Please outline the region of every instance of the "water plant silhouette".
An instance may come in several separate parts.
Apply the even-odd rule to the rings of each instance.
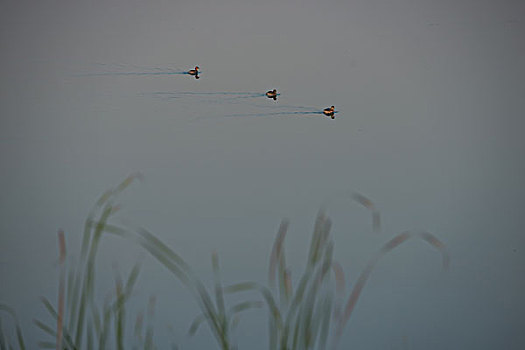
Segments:
[[[64,232],[59,231],[59,279],[57,308],[46,298],[42,297],[42,302],[52,319],[52,323],[34,320],[34,324],[55,341],[39,341],[38,346],[47,349],[105,349],[112,338],[116,349],[124,349],[125,339],[126,306],[139,275],[140,265],[133,266],[124,284],[118,273],[115,279],[115,294],[100,307],[94,298],[97,251],[104,235],[111,234],[136,243],[144,249],[190,291],[202,311],[190,324],[188,334],[193,336],[202,324],[207,324],[219,348],[223,350],[238,349],[234,333],[242,312],[258,309],[265,306],[268,310],[268,344],[270,350],[305,349],[336,349],[345,327],[374,268],[385,255],[408,240],[414,238],[422,239],[441,254],[444,269],[448,268],[450,258],[443,243],[429,232],[403,232],[388,241],[370,260],[346,296],[344,270],[334,257],[334,243],[331,236],[332,221],[322,208],[316,218],[307,260],[300,278],[293,283],[292,272],[286,261],[284,243],[289,225],[288,220],[283,220],[275,238],[268,265],[268,286],[252,281],[247,281],[224,286],[222,282],[218,254],[212,253],[213,288],[209,291],[184,259],[145,228],[131,228],[114,225],[108,221],[119,208],[115,201],[119,194],[136,180],[141,178],[140,174],[133,174],[113,189],[105,192],[94,205],[85,222],[81,248],[80,263],[76,266],[66,266],[66,245]],[[140,346],[146,349],[155,349],[151,320],[156,299],[151,296],[148,308],[149,324],[144,331],[144,314],[140,313],[136,318],[134,330],[135,347]],[[10,315],[15,325],[17,341],[11,343],[0,322],[0,349],[12,348],[17,343],[20,349],[25,349],[25,343],[20,326],[13,309],[0,303],[0,310]],[[371,211],[374,229],[379,229],[379,212],[371,200],[360,194],[354,194],[353,199]],[[254,293],[258,298],[249,297],[231,306],[226,303],[225,294],[234,294]]]
[[[92,208],[85,222],[81,246],[81,254],[79,263],[75,266],[66,266],[66,248],[65,235],[63,231],[59,231],[58,235],[59,245],[59,266],[60,270],[58,292],[57,308],[45,297],[41,298],[42,303],[52,319],[51,323],[35,319],[34,324],[46,334],[54,339],[54,341],[45,340],[38,343],[40,348],[49,349],[53,348],[60,349],[103,349],[107,347],[111,336],[115,338],[115,349],[124,349],[124,325],[126,305],[130,297],[138,277],[140,265],[136,264],[131,270],[124,285],[119,277],[115,279],[115,294],[100,307],[94,298],[95,285],[97,252],[103,236],[108,233],[123,237],[127,236],[126,230],[111,225],[107,222],[119,208],[114,202],[119,194],[123,191],[135,180],[140,178],[140,174],[133,174],[127,178],[115,188],[105,192],[98,200]],[[110,322],[114,322],[113,332]]]

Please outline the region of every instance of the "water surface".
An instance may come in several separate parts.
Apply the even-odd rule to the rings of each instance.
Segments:
[[[328,212],[334,222],[335,254],[352,284],[369,257],[395,234],[407,229],[427,229],[445,242],[453,258],[449,274],[441,273],[438,254],[420,242],[409,242],[383,261],[369,282],[345,332],[341,348],[442,349],[519,349],[525,342],[519,322],[525,310],[523,298],[525,255],[522,219],[525,184],[523,101],[525,9],[519,2],[431,1],[351,1],[193,1],[84,3],[23,1],[7,3],[1,14],[0,170],[2,181],[0,203],[1,301],[17,308],[28,340],[34,345],[42,336],[31,324],[31,318],[45,315],[37,296],[55,296],[57,272],[56,230],[63,227],[71,254],[76,256],[84,217],[97,196],[132,172],[140,171],[146,180],[123,194],[121,218],[150,229],[183,255],[205,281],[210,278],[210,253],[215,250],[220,256],[226,282],[250,279],[265,281],[269,254],[281,217],[292,221],[286,245],[290,265],[298,277],[307,253],[307,244],[319,206],[331,198]],[[112,262],[125,271],[138,259],[144,263],[134,307],[141,309],[151,294],[157,295],[158,344],[169,343],[168,325],[173,325],[176,341],[185,348],[213,348],[213,340],[205,328],[194,339],[186,339],[186,331],[198,308],[184,288],[139,248],[111,237],[101,250],[101,285],[111,286]],[[239,348],[266,349],[266,314],[247,313]],[[372,235],[369,213],[343,194],[351,190],[366,194],[383,213],[383,234]],[[334,121],[318,113],[333,104],[338,112]],[[198,79],[183,73],[197,65],[203,69]],[[281,93],[277,101],[264,97],[264,93],[275,88]]]

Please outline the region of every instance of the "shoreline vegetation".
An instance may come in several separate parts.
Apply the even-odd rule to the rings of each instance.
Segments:
[[[448,269],[450,258],[444,244],[431,233],[406,231],[389,240],[370,259],[349,291],[345,291],[345,275],[342,267],[333,256],[334,243],[330,234],[331,220],[322,208],[317,215],[304,270],[298,279],[292,280],[292,273],[286,262],[284,243],[289,224],[287,220],[282,221],[273,244],[268,269],[268,286],[251,280],[223,286],[218,254],[212,253],[213,286],[210,291],[194,273],[184,259],[152,233],[143,228],[133,229],[116,225],[110,222],[113,214],[119,210],[118,195],[142,176],[138,173],[129,176],[121,183],[101,196],[90,211],[85,222],[79,261],[75,266],[66,266],[66,243],[64,231],[58,231],[59,257],[59,270],[58,293],[55,303],[44,297],[40,298],[49,315],[49,321],[34,320],[33,324],[41,330],[46,339],[37,343],[41,349],[125,349],[126,344],[133,343],[133,349],[156,349],[154,341],[154,328],[151,323],[156,298],[150,297],[146,312],[135,316],[134,327],[126,326],[132,319],[127,312],[127,304],[140,274],[140,264],[134,264],[125,280],[116,274],[113,296],[101,303],[94,298],[97,250],[104,235],[111,234],[134,242],[145,250],[191,292],[201,311],[189,325],[188,335],[193,336],[201,326],[207,326],[215,339],[218,349],[227,350],[238,349],[234,332],[242,320],[240,316],[244,311],[259,309],[267,311],[268,345],[270,350],[306,349],[336,349],[343,332],[369,277],[382,257],[409,239],[421,239],[441,253],[443,269]],[[26,349],[27,343],[13,308],[0,303],[0,349]],[[371,212],[374,231],[380,231],[380,213],[369,199],[359,194],[354,194],[353,199]],[[245,299],[230,306],[225,300],[225,294],[238,294]],[[14,334],[10,334],[2,323],[6,320],[11,321],[8,330],[14,329]],[[180,349],[174,343],[171,349]]]

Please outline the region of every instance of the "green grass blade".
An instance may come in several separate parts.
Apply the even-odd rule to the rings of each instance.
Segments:
[[[153,341],[153,337],[154,331],[153,327],[149,326],[148,327],[146,331],[144,346],[144,350],[150,350],[154,349]]]
[[[275,285],[275,281],[277,266],[280,260],[280,256],[283,249],[284,240],[286,235],[289,223],[287,219],[282,220],[276,237],[274,243],[270,257],[268,279],[270,287],[273,288]]]
[[[89,249],[86,265],[86,269],[80,302],[79,310],[76,325],[75,344],[81,344],[84,330],[85,312],[88,304],[92,304],[95,280],[95,259],[99,243],[107,221],[115,208],[110,204],[106,204],[99,220],[95,226],[95,230],[93,234],[91,245]]]
[[[354,309],[358,299],[371,273],[380,259],[385,255],[409,239],[416,237],[420,238],[424,240],[440,251],[443,261],[443,266],[446,270],[448,268],[450,259],[443,243],[439,241],[436,237],[427,232],[414,233],[407,231],[405,231],[387,242],[375,256],[371,258],[364,270],[361,273],[357,281],[352,290],[347,302],[342,316],[338,324],[336,334],[336,340],[340,338],[343,329],[351,315]]]
[[[159,250],[156,246],[152,245],[150,241],[146,240],[142,240],[140,243],[147,251],[163,265],[173,274],[185,285],[191,289],[192,285],[189,276],[175,263]]]
[[[69,318],[68,325],[68,329],[75,329],[76,325],[76,321],[78,320],[77,310],[79,305],[78,301],[80,294],[80,287],[82,279],[81,280],[80,266],[75,270],[70,271],[74,274],[74,280],[71,295],[68,295],[69,302],[68,303],[68,320]]]
[[[102,321],[100,315],[100,314],[96,305],[91,305],[91,313],[92,323],[94,327],[95,334],[97,338],[101,336],[102,328]]]
[[[146,230],[141,228],[139,231],[139,235],[143,237],[148,243],[162,254],[167,257],[173,262],[178,265],[180,269],[187,273],[191,271],[189,267],[185,261],[177,254],[160,240],[152,234]]]
[[[56,337],[56,333],[54,329],[40,321],[36,319],[34,319],[33,322],[36,326],[46,333],[52,336],[52,337]]]
[[[38,342],[38,347],[44,349],[56,349],[56,344],[53,342],[45,341],[42,341]]]
[[[156,297],[151,295],[148,304],[148,324],[146,329],[144,347],[145,350],[150,350],[154,349],[153,341],[153,337],[154,329],[151,322],[154,316],[155,310]]]
[[[228,312],[229,314],[234,315],[244,311],[256,308],[260,308],[264,305],[262,302],[258,301],[246,301],[235,305],[230,308]]]
[[[140,312],[137,316],[135,321],[134,330],[134,335],[137,340],[141,341],[142,328],[143,328],[144,315],[143,312]]]
[[[16,335],[18,343],[19,349],[24,350],[25,350],[25,344],[22,332],[18,319],[14,310],[10,307],[4,304],[0,304],[0,311],[3,311],[7,313],[11,316],[14,321],[16,330]]]
[[[318,327],[318,331],[316,331],[316,335],[318,332],[318,338],[317,349],[321,350],[326,348],[328,344],[328,338],[330,331],[330,322],[332,318],[333,300],[333,296],[330,294],[325,297],[320,305],[319,312],[315,318],[318,324],[316,328]]]
[[[270,340],[269,349],[277,349],[278,340],[281,336],[283,329],[283,322],[281,313],[269,289],[254,282],[244,282],[228,286],[224,289],[225,293],[236,293],[246,291],[256,291],[261,294],[269,310],[269,332]]]
[[[223,346],[225,340],[217,312],[208,293],[200,281],[194,278],[189,267],[182,258],[175,253],[156,237],[144,229],[140,229],[139,234],[142,238],[139,242],[143,247],[176,276],[179,280],[185,284],[194,295],[199,303],[202,311],[207,316],[207,320],[214,335],[219,342]]]
[[[0,320],[0,350],[5,350],[7,349],[6,338],[4,332],[1,317]]]
[[[136,180],[143,181],[143,177],[141,173],[137,172],[132,174],[131,174],[116,187],[113,194],[115,196],[121,193],[122,192],[130,185]]]
[[[320,247],[321,236],[323,231],[323,228],[326,217],[323,210],[320,210],[317,216],[314,227],[314,231],[312,236],[308,258],[307,268],[312,268],[315,264],[318,258]]]
[[[218,330],[221,337],[221,341],[225,346],[228,342],[228,324],[226,320],[226,315],[222,283],[221,285],[220,270],[219,263],[217,255],[215,251],[212,255],[212,265],[214,278],[215,292],[217,311],[217,316],[219,328]]]
[[[112,309],[109,305],[105,305],[103,311],[103,317],[101,333],[99,338],[99,342],[98,349],[101,350],[105,349],[108,336],[110,332],[110,326],[112,313]]]
[[[57,337],[56,335],[57,350],[62,348],[63,333],[64,323],[64,318],[65,310],[64,312],[65,302],[65,277],[66,269],[65,271],[66,248],[65,236],[63,231],[59,229],[58,233],[59,251],[59,260],[60,270],[59,274],[58,295],[58,306],[57,329]]]
[[[94,340],[93,337],[94,337],[93,332],[93,328],[92,323],[88,323],[87,325],[86,334],[86,349],[89,350],[93,349]]]
[[[46,333],[52,336],[52,337],[56,337],[56,331],[51,327],[38,320],[34,319],[33,322],[36,326]],[[69,350],[70,349],[76,349],[72,341],[71,335],[69,334],[68,329],[64,327],[63,332],[63,336]],[[54,342],[55,346],[56,348],[56,342],[55,344]]]
[[[125,291],[126,294],[131,294],[133,288],[137,280],[140,270],[141,266],[138,262],[137,264],[135,264],[130,273],[126,282]]]
[[[305,349],[311,348],[315,343],[319,326],[316,321],[316,317],[314,317],[314,311],[320,307],[318,304],[318,294],[323,285],[332,265],[333,245],[331,242],[326,245],[323,254],[324,255],[322,264],[317,271],[316,275],[311,284],[304,302],[301,310],[298,325],[302,333],[302,343]]]
[[[356,192],[355,191],[352,195],[352,199],[367,209],[372,213],[372,222],[373,232],[377,233],[381,232],[381,224],[380,213],[376,208],[372,201],[368,198],[361,194]]]
[[[71,267],[67,273],[66,286],[66,307],[67,313],[65,322],[69,326],[71,318],[71,308],[73,292],[74,288],[75,278],[75,269]]]
[[[56,311],[47,298],[43,297],[40,298],[41,301],[44,305],[47,310],[55,320],[58,318],[58,315]]]
[[[206,321],[206,317],[204,314],[200,314],[194,319],[190,326],[188,330],[188,334],[189,336],[193,336],[196,332],[200,326],[200,325]]]
[[[126,297],[127,293],[124,293],[122,282],[118,276],[117,276],[115,281],[116,285],[116,293],[117,299],[116,303],[115,320],[115,332],[116,348],[119,350],[123,350],[124,348],[123,344],[124,332],[125,313],[125,309],[124,304],[127,298]]]

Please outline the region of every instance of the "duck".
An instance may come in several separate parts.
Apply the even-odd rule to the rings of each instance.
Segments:
[[[195,69],[190,70],[187,72],[188,74],[197,76],[199,73],[199,67],[197,66],[195,66]]]
[[[277,98],[277,91],[278,90],[274,89],[266,92],[266,96],[269,98],[273,98],[275,101]]]
[[[335,119],[335,106],[330,106],[332,107],[326,108],[323,111],[323,113],[324,115],[329,116],[333,119]]]

